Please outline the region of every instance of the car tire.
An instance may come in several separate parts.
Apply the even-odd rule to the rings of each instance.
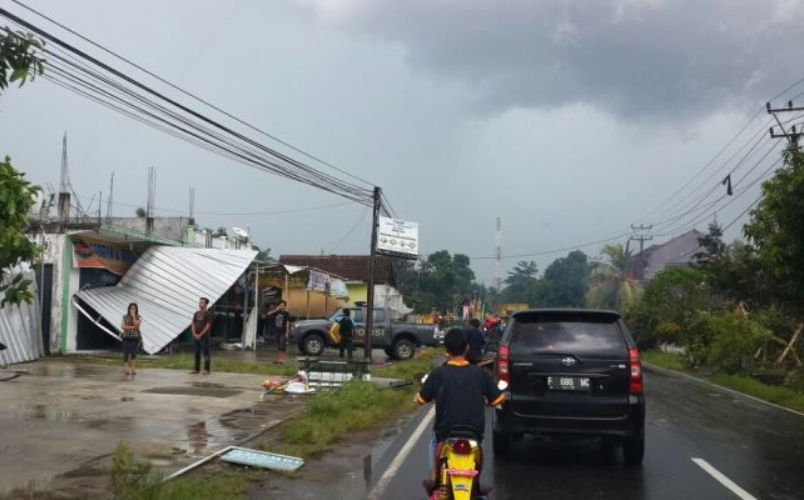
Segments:
[[[393,359],[394,357],[392,349],[390,347],[386,347],[384,350],[384,351],[388,358]]]
[[[627,438],[623,440],[623,455],[625,464],[630,465],[639,465],[643,462],[645,447],[645,440],[643,436],[632,438]]]
[[[318,334],[310,334],[304,338],[301,347],[304,354],[308,356],[320,356],[323,354],[326,347],[326,343],[324,337]]]
[[[415,355],[416,348],[414,343],[410,340],[406,338],[402,338],[394,342],[392,349],[393,358],[404,361],[412,359]]]
[[[495,457],[504,457],[510,455],[511,440],[511,436],[507,433],[502,432],[492,429],[492,444],[493,450]]]

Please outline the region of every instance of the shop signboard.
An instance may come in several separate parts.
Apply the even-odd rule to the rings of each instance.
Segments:
[[[379,222],[377,244],[377,252],[386,253],[409,258],[414,258],[418,257],[419,248],[418,233],[418,223],[385,217],[380,217]]]

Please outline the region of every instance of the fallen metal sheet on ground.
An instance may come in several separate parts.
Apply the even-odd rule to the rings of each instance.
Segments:
[[[288,472],[294,472],[304,465],[304,460],[300,458],[259,451],[245,448],[233,447],[231,449],[220,455],[220,459],[224,461],[237,464]]]

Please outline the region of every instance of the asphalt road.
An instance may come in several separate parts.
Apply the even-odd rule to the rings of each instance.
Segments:
[[[770,406],[720,388],[655,369],[648,369],[645,378],[647,400],[646,457],[641,467],[624,466],[619,452],[606,454],[595,442],[557,442],[527,438],[516,444],[509,458],[494,458],[490,440],[491,430],[487,428],[485,445],[486,463],[482,478],[484,483],[494,488],[491,499],[685,499],[803,499],[804,492],[804,416]],[[373,498],[398,499],[424,498],[420,484],[427,473],[427,444],[430,429],[413,442],[410,438],[428,410],[424,409],[410,424],[407,435],[391,453],[388,462],[392,466],[374,488]],[[410,449],[403,461],[404,448]]]

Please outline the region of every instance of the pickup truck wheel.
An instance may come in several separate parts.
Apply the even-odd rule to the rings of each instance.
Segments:
[[[415,346],[413,342],[406,338],[403,338],[396,341],[393,345],[392,349],[393,357],[399,360],[409,360],[413,358],[415,354]]]
[[[312,356],[321,356],[324,351],[326,346],[324,338],[320,335],[316,334],[310,334],[304,338],[302,345],[302,350],[305,355]]]

